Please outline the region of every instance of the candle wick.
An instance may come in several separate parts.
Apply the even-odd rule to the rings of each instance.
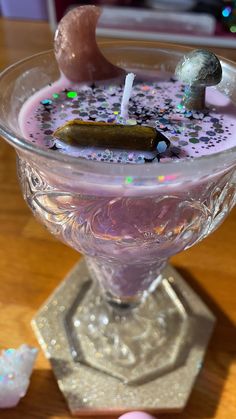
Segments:
[[[120,115],[123,119],[127,119],[128,117],[128,106],[129,100],[131,96],[133,84],[135,76],[135,74],[134,73],[130,73],[126,76],[124,89],[121,104],[121,108]]]

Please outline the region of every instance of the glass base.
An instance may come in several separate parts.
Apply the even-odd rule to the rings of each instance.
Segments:
[[[154,409],[160,411],[181,410],[185,405],[202,362],[215,320],[213,315],[173,268],[167,266],[163,272],[158,286],[154,292],[147,297],[144,303],[130,311],[124,310],[116,311],[109,304],[104,302],[97,287],[92,283],[84,261],[81,261],[74,269],[41,309],[33,321],[33,327],[46,354],[50,360],[59,385],[67,400],[72,413],[87,414],[93,410],[101,414],[141,409],[145,410]]]
[[[114,307],[105,301],[99,286],[91,281],[86,282],[78,293],[73,305],[68,311],[65,318],[65,327],[73,358],[75,362],[81,362],[111,375],[121,380],[127,384],[140,384],[166,373],[181,364],[188,354],[189,347],[188,343],[191,339],[192,319],[181,300],[177,295],[174,289],[167,280],[163,278],[155,292],[148,295],[144,302],[135,308],[130,309],[128,305]]]

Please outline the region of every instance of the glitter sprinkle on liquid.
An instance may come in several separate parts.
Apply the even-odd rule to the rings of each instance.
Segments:
[[[31,97],[24,105],[21,111],[19,120],[23,135],[30,141],[41,147],[48,148],[55,151],[97,161],[117,163],[136,163],[140,164],[155,157],[155,153],[139,151],[124,151],[120,149],[106,149],[74,146],[65,144],[52,136],[55,129],[72,119],[81,119],[87,121],[99,121],[121,123],[132,125],[141,124],[155,127],[171,140],[171,147],[161,155],[160,162],[182,158],[194,158],[224,150],[233,146],[233,139],[235,132],[235,120],[236,108],[223,94],[212,88],[208,89],[207,108],[205,112],[186,111],[181,102],[185,89],[184,84],[171,80],[163,82],[136,82],[133,87],[132,96],[129,102],[129,117],[125,122],[120,116],[120,107],[123,90],[123,86],[114,84],[98,85],[67,85],[57,82],[43,89]]]

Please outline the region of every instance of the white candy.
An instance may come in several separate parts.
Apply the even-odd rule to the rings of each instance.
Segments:
[[[0,357],[0,408],[7,408],[16,406],[21,398],[25,396],[29,385],[29,380],[38,351],[37,349],[24,344],[17,349],[11,349],[3,350]]]

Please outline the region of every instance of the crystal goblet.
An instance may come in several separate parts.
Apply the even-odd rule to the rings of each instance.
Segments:
[[[104,372],[112,381],[116,394],[122,393],[121,386],[141,387],[180,368],[186,361],[196,338],[194,314],[199,315],[188,300],[189,290],[167,265],[168,258],[202,240],[220,224],[234,205],[236,193],[235,178],[236,148],[192,160],[174,161],[163,164],[132,165],[116,164],[90,161],[38,148],[22,137],[19,126],[18,117],[22,104],[34,93],[60,76],[53,52],[49,51],[31,57],[12,66],[0,75],[0,134],[16,149],[18,174],[24,198],[34,214],[57,238],[85,255],[86,267],[83,261],[57,296],[65,303],[56,308],[62,317],[63,340],[67,354],[73,364],[93,367],[100,380],[104,380]],[[114,63],[131,71],[144,71],[149,76],[164,76],[173,74],[177,63],[186,50],[182,47],[159,45],[155,43],[118,42],[102,46],[103,53]],[[231,79],[236,77],[236,65],[226,60],[222,60],[223,78],[218,88],[236,101],[236,86],[231,84]],[[52,338],[46,349],[50,355],[55,348],[57,331],[46,321]],[[43,336],[46,307],[42,310],[37,332]],[[122,406],[135,406],[138,396],[133,397],[121,403]],[[206,326],[205,344],[211,331]],[[199,303],[203,312],[202,321],[206,322],[204,307]],[[119,403],[114,395],[112,404]],[[57,306],[55,298],[52,303]],[[59,344],[58,353],[62,350]]]

